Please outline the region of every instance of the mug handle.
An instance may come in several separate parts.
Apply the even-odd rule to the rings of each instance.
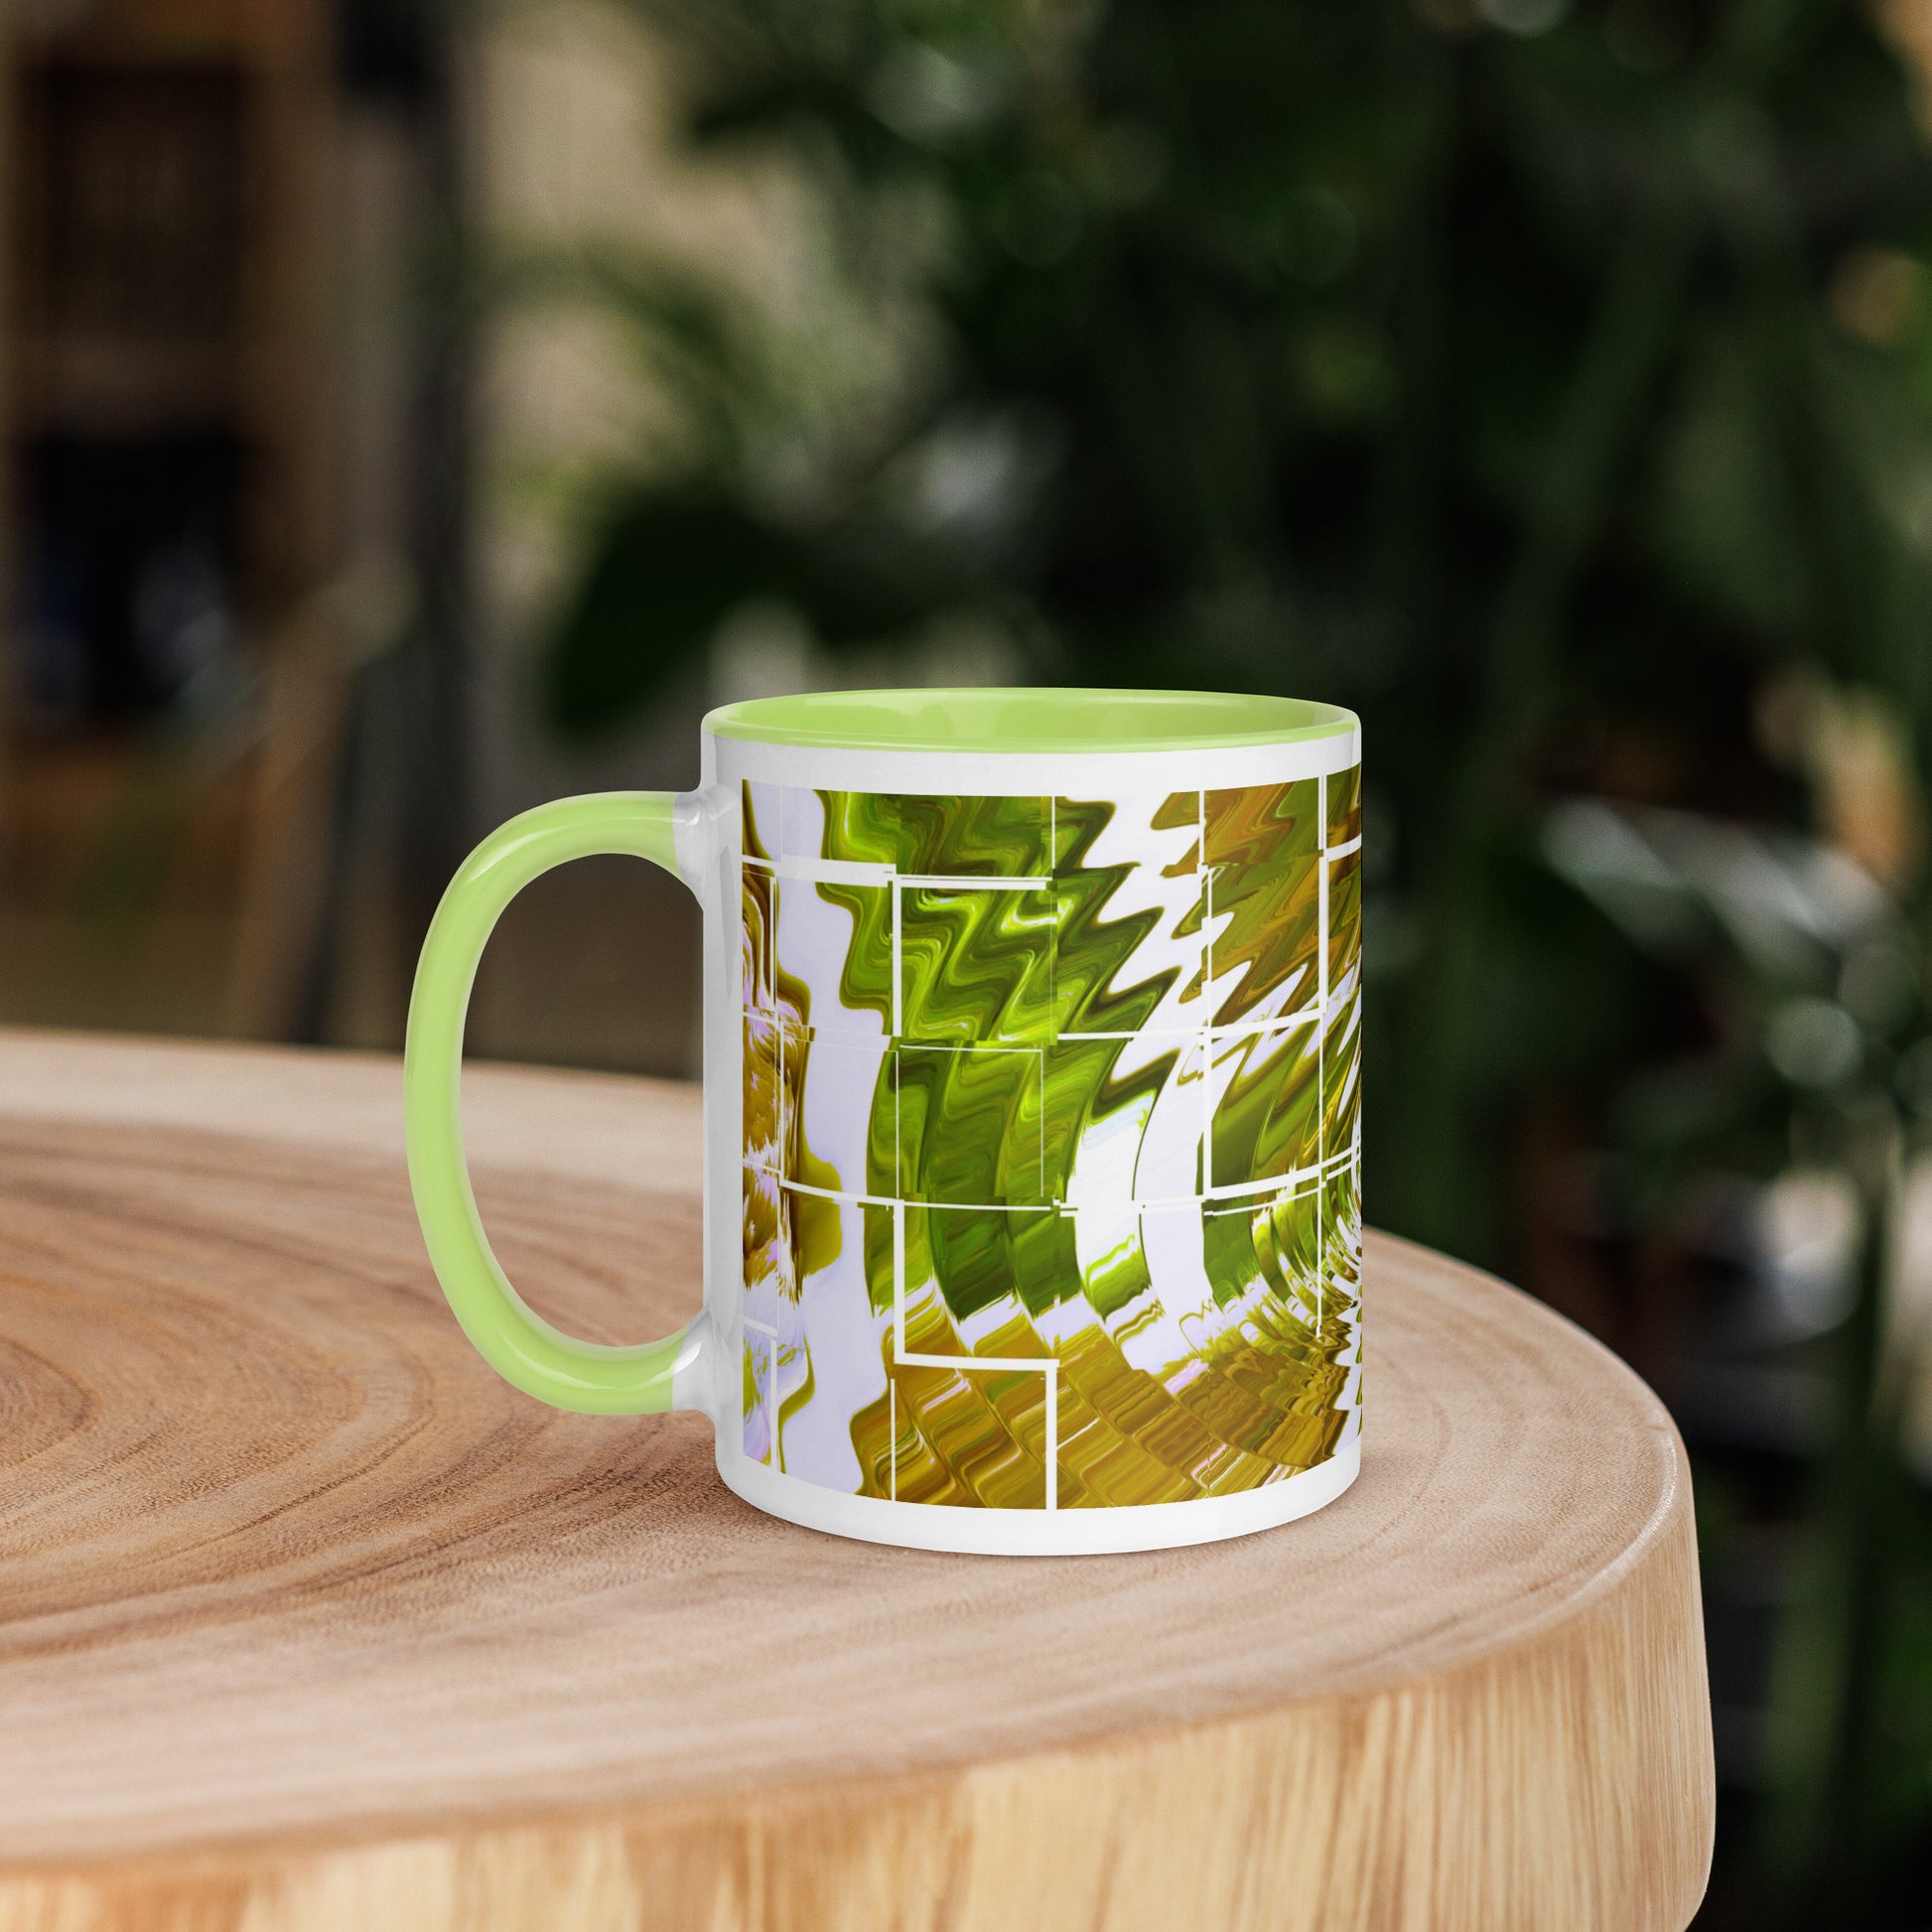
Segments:
[[[674,793],[633,791],[585,795],[543,805],[512,818],[481,843],[456,874],[434,915],[418,965],[408,1015],[404,1068],[406,1154],[416,1210],[435,1273],[465,1334],[499,1375],[524,1392],[560,1409],[595,1414],[660,1413],[672,1409],[674,1376],[694,1365],[706,1324],[702,1316],[661,1340],[630,1346],[606,1346],[571,1337],[538,1315],[519,1297],[494,1256],[479,1215],[467,1167],[459,1105],[465,1024],[479,959],[497,920],[514,896],[538,876],[572,859],[609,854],[641,857],[681,878],[675,847]]]

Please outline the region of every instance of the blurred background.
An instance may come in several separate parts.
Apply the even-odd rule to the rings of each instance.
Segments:
[[[1707,1928],[1932,1927],[1932,941],[1926,806],[1932,748],[1932,0],[9,0],[0,48],[0,1021],[395,1047],[429,910],[467,846],[514,809],[578,788],[694,783],[698,719],[717,702],[831,685],[1053,682],[1211,686],[1337,699],[1365,719],[1370,1218],[1505,1272],[1607,1340],[1671,1402],[1696,1465],[1723,1811]],[[697,1073],[697,917],[649,868],[587,861],[526,894],[492,942],[471,1023],[475,1052],[683,1076]]]

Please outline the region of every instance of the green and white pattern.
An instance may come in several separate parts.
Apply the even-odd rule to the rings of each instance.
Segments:
[[[834,1491],[907,1502],[1035,1510],[1159,1503],[1250,1490],[1323,1463],[1359,1429],[1359,767],[1286,784],[1105,798],[912,795],[743,785],[744,1257],[743,1445],[747,1458]]]

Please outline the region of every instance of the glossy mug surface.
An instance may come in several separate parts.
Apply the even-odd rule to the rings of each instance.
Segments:
[[[609,1413],[697,1408],[714,1418],[722,1479],[759,1509],[820,1530],[918,1547],[1004,1553],[1119,1551],[1208,1540],[1272,1526],[1319,1507],[1345,1489],[1360,1466],[1359,729],[1351,713],[1300,701],[1180,693],[982,690],[850,693],[740,704],[707,718],[698,790],[568,799],[512,820],[472,856],[438,911],[412,999],[407,1069],[411,1180],[438,1277],[467,1332],[501,1374],[558,1406]],[[551,864],[605,850],[648,856],[686,880],[705,914],[705,1309],[681,1334],[626,1350],[576,1342],[526,1310],[488,1252],[464,1172],[457,1095],[464,1011],[482,944],[512,894]]]

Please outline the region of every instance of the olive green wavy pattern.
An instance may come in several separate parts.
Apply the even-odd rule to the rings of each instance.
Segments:
[[[1169,1501],[1253,1488],[1331,1455],[1356,1403],[1360,1281],[1356,1143],[1359,921],[1353,857],[1326,850],[1356,836],[1356,774],[1327,782],[1110,800],[818,794],[810,858],[839,862],[837,882],[790,879],[747,787],[745,816],[746,1215],[746,1452],[803,1475],[898,1500],[976,1506],[1074,1507]],[[836,1475],[786,1454],[787,1431],[820,1395],[812,1350],[825,1351],[804,1289],[836,1264],[862,1288],[878,1369],[845,1426],[851,1452]],[[843,1172],[804,1133],[838,1053],[877,1068]],[[834,973],[786,970],[775,903],[800,892],[845,915]]]

